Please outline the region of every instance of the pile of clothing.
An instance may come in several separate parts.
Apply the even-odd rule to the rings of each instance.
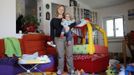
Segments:
[[[48,56],[46,55],[39,56],[38,53],[39,52],[36,52],[32,54],[23,54],[21,58],[20,57],[18,62],[21,64],[31,64],[34,63],[32,64],[37,63],[47,63],[51,62]]]

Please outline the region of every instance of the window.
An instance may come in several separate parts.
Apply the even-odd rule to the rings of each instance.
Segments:
[[[123,31],[124,33],[123,26],[123,17],[120,17],[116,18],[110,18],[105,20],[106,30],[107,36],[110,37],[115,37],[113,38],[119,37],[123,37],[124,35]]]

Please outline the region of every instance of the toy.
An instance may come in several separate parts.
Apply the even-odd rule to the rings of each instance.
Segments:
[[[73,45],[73,49],[74,59],[75,57],[74,61],[76,62],[78,61],[83,64],[83,65],[75,64],[75,68],[79,69],[80,70],[81,68],[84,69],[85,72],[95,73],[103,71],[107,69],[108,64],[109,60],[108,49],[108,43],[106,34],[105,30],[98,26],[99,25],[94,25],[89,22],[87,22],[87,24],[81,27],[74,27],[76,28],[73,28],[77,30],[77,34],[76,32],[75,34],[81,37],[81,43],[80,43]],[[104,45],[102,45],[94,44],[93,32],[93,28],[94,28],[100,32],[101,32],[104,40]],[[74,38],[75,42],[77,42],[76,38],[75,40]],[[98,60],[100,61],[102,62],[98,62]],[[87,64],[89,65],[84,65],[86,64]],[[104,65],[103,67],[101,66]],[[86,34],[87,32],[87,36]],[[93,73],[92,75],[94,75]]]
[[[86,32],[86,28],[84,29],[82,29],[83,38],[82,41],[82,45],[75,45],[74,44],[74,49],[73,49],[75,53],[75,49],[77,51],[79,49],[84,50],[85,49],[87,50],[85,52],[79,51],[82,52],[84,54],[94,54],[95,53],[95,49],[93,37],[93,31],[92,27],[93,25],[90,25],[92,24],[88,21],[86,25],[87,27],[88,36],[87,34],[88,40],[88,44],[86,44],[86,36],[85,38]],[[105,29],[103,29],[97,25],[94,25],[94,27],[99,31],[102,33],[104,41],[104,46],[107,47],[108,47],[108,43],[106,33],[104,30]],[[77,27],[75,28],[79,28],[81,27]],[[77,48],[75,48],[75,46],[77,46]],[[79,53],[77,52],[76,52],[77,54]],[[86,45],[86,48],[85,47]]]
[[[77,70],[75,71],[75,75],[88,75],[90,74],[86,73],[85,72],[82,68],[81,70]]]
[[[130,63],[132,64],[128,64],[125,71],[125,75],[130,75],[128,74],[132,75],[134,75],[130,73],[134,72],[134,63]]]
[[[108,75],[116,75],[115,72],[111,67],[112,66],[108,66],[108,70],[107,68],[106,73]]]
[[[118,75],[125,75],[125,67],[123,66],[121,66],[120,70],[121,70]]]

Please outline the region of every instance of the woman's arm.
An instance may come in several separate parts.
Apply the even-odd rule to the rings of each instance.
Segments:
[[[77,24],[76,22],[72,23],[68,26],[71,28],[75,27]]]
[[[50,35],[53,41],[54,39],[54,34],[55,36],[54,31],[54,24],[53,26],[54,19],[52,19],[50,23]]]
[[[85,25],[85,23],[86,25],[88,21],[83,19],[78,22],[75,22],[69,25],[70,28],[75,27],[81,27]]]
[[[87,24],[88,20],[81,19],[79,24],[76,25],[76,27],[81,27]]]

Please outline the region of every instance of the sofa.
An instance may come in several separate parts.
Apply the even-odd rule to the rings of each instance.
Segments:
[[[51,40],[50,36],[49,36],[42,34],[24,34],[21,39],[19,39],[21,47],[21,50],[23,54],[33,54],[35,52],[39,52],[39,55],[43,55],[45,54],[49,56],[51,60],[51,63],[47,64],[43,64],[38,67],[41,71],[56,71],[57,63],[57,53],[56,49],[48,45],[47,46],[47,41],[51,41]],[[107,69],[109,59],[108,52],[107,48],[105,47],[100,47],[99,45],[95,45],[96,51],[95,50],[95,54],[91,55],[85,54],[86,55],[75,54],[73,55],[74,61],[74,66],[76,70],[80,70],[82,69],[86,72],[91,72],[91,73],[95,72],[99,72],[103,71]],[[13,57],[11,58],[6,56],[4,53],[5,48],[4,43],[4,39],[0,39],[0,70],[4,70],[0,72],[1,75],[14,75],[25,71],[21,68],[20,67],[17,63],[17,57]],[[75,39],[79,39],[77,38],[79,37],[75,36],[74,44],[77,44],[78,41]],[[6,71],[8,70],[8,71],[8,72],[4,72]],[[7,70],[5,70],[6,68]],[[9,71],[10,73],[8,73]],[[10,61],[12,62],[9,62]]]
[[[47,49],[46,49],[48,45],[46,44],[47,36],[43,34],[25,34],[21,37],[23,38],[17,39],[19,40],[22,54],[32,54],[36,52],[40,53],[38,54],[41,55],[47,54]],[[0,39],[0,68],[1,72],[0,70],[0,75],[15,75],[22,72],[27,72],[19,66],[18,61],[18,57],[15,56],[15,55],[12,57],[7,57],[7,55],[5,55],[5,47],[4,38],[2,39]],[[55,58],[53,56],[49,55],[48,55],[51,61],[51,63],[46,64],[42,64],[38,66],[37,66],[39,70],[33,70],[36,71],[54,71],[53,65],[54,66],[55,66],[55,62],[54,64]],[[25,67],[29,67],[27,64]],[[51,48],[49,49],[53,49],[55,48]]]

